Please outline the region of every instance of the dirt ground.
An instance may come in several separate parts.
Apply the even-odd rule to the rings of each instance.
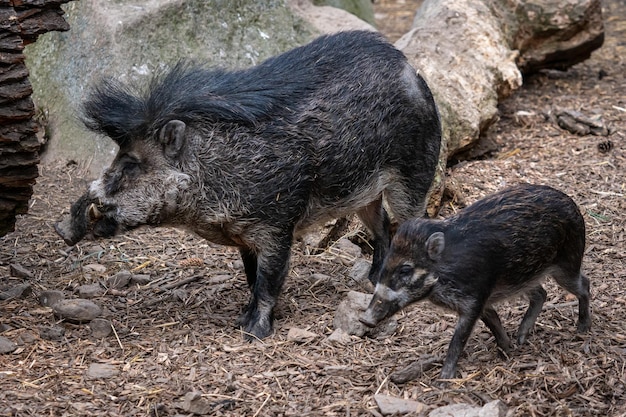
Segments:
[[[389,375],[422,357],[445,355],[457,316],[422,302],[396,315],[400,325],[393,334],[381,340],[353,337],[343,345],[329,342],[335,309],[350,290],[369,291],[349,276],[355,260],[335,247],[315,255],[305,241],[294,246],[291,271],[277,309],[274,335],[260,342],[246,343],[234,323],[249,296],[237,251],[211,244],[182,231],[171,229],[142,229],[124,236],[67,247],[53,230],[53,224],[86,187],[81,167],[73,164],[42,166],[29,214],[18,219],[16,231],[0,239],[0,286],[9,288],[28,281],[33,293],[22,298],[0,301],[0,334],[19,345],[14,352],[0,356],[0,416],[163,416],[188,415],[183,406],[184,395],[198,391],[207,415],[286,416],[377,416],[379,411],[372,396],[376,393],[417,400],[433,407],[462,402],[477,405],[500,398],[513,416],[626,416],[626,15],[626,5],[614,1],[605,7],[607,41],[589,60],[564,73],[547,72],[527,78],[522,89],[501,105],[501,120],[485,136],[495,144],[487,155],[449,167],[448,176],[456,197],[445,200],[441,215],[446,216],[478,198],[507,185],[525,181],[548,184],[567,192],[579,205],[587,223],[587,248],[582,269],[591,280],[593,328],[588,335],[575,334],[577,302],[550,281],[546,285],[548,300],[526,345],[516,348],[508,359],[499,356],[493,337],[481,322],[476,326],[459,363],[461,378],[443,388],[437,385],[439,365],[410,383],[394,384]],[[95,338],[89,325],[58,321],[49,308],[40,305],[38,295],[45,290],[62,290],[69,299],[79,285],[102,282],[122,269],[150,276],[151,282],[108,292],[92,300],[101,305],[115,332],[105,338]],[[575,109],[589,116],[599,115],[612,131],[609,137],[570,134],[548,117],[557,108]],[[505,303],[498,308],[506,330],[513,335],[528,303],[520,299]],[[288,339],[289,328],[305,329],[317,335],[302,344]],[[11,277],[10,264],[19,264],[33,275],[29,278]]]

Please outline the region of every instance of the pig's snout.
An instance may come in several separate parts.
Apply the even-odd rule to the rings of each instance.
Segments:
[[[99,207],[88,196],[84,195],[72,206],[70,213],[54,225],[57,234],[62,237],[66,244],[73,246],[85,237],[88,233],[92,231],[95,225],[102,221],[104,216]]]
[[[56,232],[64,241],[67,245],[72,246],[79,242],[83,236],[79,236],[73,232],[71,216],[67,216],[66,218],[56,223],[54,226]]]
[[[394,312],[390,307],[389,303],[384,300],[378,296],[374,295],[367,309],[361,316],[359,319],[360,322],[369,327],[374,327],[381,321],[389,316]]]
[[[371,328],[375,327],[378,323],[374,318],[372,314],[369,309],[364,312],[364,313],[359,319],[360,322],[365,325]]]

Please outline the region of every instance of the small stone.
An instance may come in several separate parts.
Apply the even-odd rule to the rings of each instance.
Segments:
[[[101,245],[95,244],[85,248],[85,252],[88,254],[91,254],[103,252],[105,250]]]
[[[376,394],[374,398],[378,407],[383,415],[402,414],[414,413],[417,414],[424,413],[429,407],[425,404],[417,401],[404,399],[381,394]]]
[[[371,266],[370,262],[366,261],[367,260],[361,258],[356,260],[349,273],[349,277],[358,283],[369,282],[368,277]]]
[[[479,417],[480,407],[476,407],[468,404],[462,403],[457,403],[437,408],[431,411],[428,415],[428,417]]]
[[[507,413],[507,407],[502,401],[498,400],[494,400],[484,405],[479,412],[479,417],[505,417]]]
[[[380,339],[388,337],[396,331],[398,325],[397,320],[394,316],[380,322],[376,327],[371,328],[358,321],[368,307],[373,295],[354,291],[349,291],[346,298],[340,303],[336,311],[333,322],[335,329],[341,329],[349,335],[355,335],[361,337],[366,335],[370,337]]]
[[[350,335],[355,335],[360,337],[366,334],[369,328],[360,322],[359,318],[367,308],[372,297],[372,294],[366,294],[354,291],[349,291],[346,297],[339,305],[335,313],[333,324],[334,324],[335,329],[340,329]]]
[[[86,379],[104,379],[113,377],[119,374],[119,369],[115,365],[98,363],[92,363],[87,370],[85,375]]]
[[[200,392],[189,392],[185,394],[182,406],[182,409],[188,412],[199,415],[206,415],[212,412],[213,406],[207,400],[203,399]]]
[[[114,275],[108,278],[106,283],[108,288],[120,289],[126,287],[130,282],[132,277],[132,273],[127,270],[122,270]]]
[[[372,338],[379,339],[384,339],[389,337],[394,334],[398,327],[398,322],[394,315],[378,323],[374,328],[368,328],[365,334]]]
[[[18,344],[22,345],[26,344],[30,344],[37,340],[37,336],[33,332],[27,331],[25,331],[19,335],[18,342]]]
[[[7,300],[20,298],[29,295],[32,291],[30,284],[27,283],[23,284],[16,285],[4,291],[0,292],[0,300]]]
[[[105,266],[101,264],[94,263],[92,264],[88,264],[83,266],[83,269],[87,271],[91,271],[99,273],[104,273],[106,272],[106,268]]]
[[[64,327],[58,326],[51,326],[49,327],[39,327],[39,333],[40,337],[45,340],[55,341],[59,341],[63,339],[65,331]]]
[[[346,265],[350,265],[358,258],[362,256],[362,251],[360,247],[349,240],[345,238],[341,238],[331,247],[331,252],[337,255],[341,262]]]
[[[82,322],[88,322],[99,316],[102,310],[98,305],[89,300],[83,299],[66,299],[58,302],[52,307],[54,312],[56,315],[69,321]]]
[[[351,341],[351,336],[347,333],[341,329],[335,329],[332,334],[328,336],[327,341],[334,344],[345,345],[349,344]]]
[[[51,307],[59,301],[65,299],[65,295],[62,291],[54,290],[48,290],[41,292],[39,297],[39,301],[41,305],[47,307]]]
[[[292,341],[298,343],[303,343],[311,341],[319,336],[317,334],[300,328],[293,327],[288,330],[287,340]]]
[[[130,285],[145,285],[151,282],[151,276],[148,274],[132,274],[130,281]]]
[[[19,264],[15,263],[17,264],[10,264],[9,266],[10,270],[10,274],[12,277],[25,278],[33,278],[33,273],[28,270]]]
[[[91,329],[93,338],[101,339],[109,336],[112,332],[111,321],[101,318],[95,318],[88,324]]]
[[[16,350],[17,348],[17,344],[16,344],[7,338],[2,336],[0,336],[0,354],[5,354],[10,353]]]
[[[93,284],[87,284],[79,286],[76,290],[80,298],[93,298],[101,296],[105,294],[105,289],[101,287],[98,283]]]

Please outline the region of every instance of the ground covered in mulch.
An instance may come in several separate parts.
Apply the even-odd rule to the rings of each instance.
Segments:
[[[460,378],[444,387],[436,384],[440,369],[437,365],[413,382],[394,384],[390,374],[422,358],[445,355],[457,317],[423,302],[397,314],[399,325],[393,334],[381,339],[353,337],[341,343],[328,341],[336,308],[350,290],[366,292],[371,289],[351,277],[352,266],[360,260],[334,246],[319,254],[311,251],[312,238],[298,243],[293,250],[292,268],[276,312],[275,334],[261,342],[247,343],[234,323],[249,296],[241,263],[235,250],[210,244],[183,231],[143,229],[121,237],[67,247],[54,232],[53,225],[87,186],[80,165],[42,166],[29,214],[19,219],[16,231],[0,239],[0,284],[5,289],[29,282],[32,292],[19,298],[0,301],[0,333],[18,345],[14,352],[0,356],[0,415],[7,416],[145,416],[187,415],[192,391],[206,415],[342,415],[380,415],[373,397],[377,393],[417,400],[433,407],[462,402],[479,406],[499,398],[514,416],[626,416],[626,138],[626,9],[615,2],[606,9],[607,42],[591,59],[562,74],[548,71],[526,79],[523,89],[501,104],[501,120],[486,134],[487,152],[477,159],[461,161],[448,169],[450,189],[440,215],[446,216],[478,198],[510,184],[526,181],[552,185],[568,193],[579,204],[587,225],[587,246],[583,269],[591,281],[593,326],[589,334],[576,335],[577,301],[551,282],[547,282],[548,300],[526,344],[515,349],[509,358],[501,358],[490,333],[481,322],[476,327],[459,362]],[[119,289],[109,288],[92,300],[101,306],[114,331],[106,337],[97,337],[89,324],[74,324],[56,319],[50,308],[40,305],[39,296],[44,290],[62,290],[69,299],[80,285],[102,283],[123,269],[151,280]],[[575,135],[560,128],[552,118],[556,108],[576,110],[590,116],[600,116],[611,129],[611,136]],[[528,303],[520,298],[498,307],[506,329],[513,335]],[[315,334],[298,342],[287,336],[292,327]],[[11,266],[18,263],[31,277],[12,277]]]

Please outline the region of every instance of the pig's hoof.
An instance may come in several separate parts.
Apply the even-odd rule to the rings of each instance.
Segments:
[[[456,367],[454,368],[450,368],[445,366],[445,363],[440,374],[440,380],[451,380],[456,378]],[[445,382],[447,381],[443,381],[441,382]]]
[[[589,321],[583,322],[579,322],[577,326],[577,333],[586,333],[590,330],[591,324],[590,319]]]
[[[249,323],[247,326],[244,326],[244,336],[247,341],[259,340],[271,335],[272,331],[272,327],[271,323],[263,323],[262,320],[257,320],[259,321]]]
[[[250,323],[252,320],[250,309],[246,307],[246,308],[236,321],[235,323],[236,327],[245,328],[247,327],[248,323]]]
[[[272,323],[270,318],[263,317],[257,312],[247,308],[237,321],[237,326],[244,329],[244,337],[247,341],[251,341],[264,338],[268,336],[272,333]]]

